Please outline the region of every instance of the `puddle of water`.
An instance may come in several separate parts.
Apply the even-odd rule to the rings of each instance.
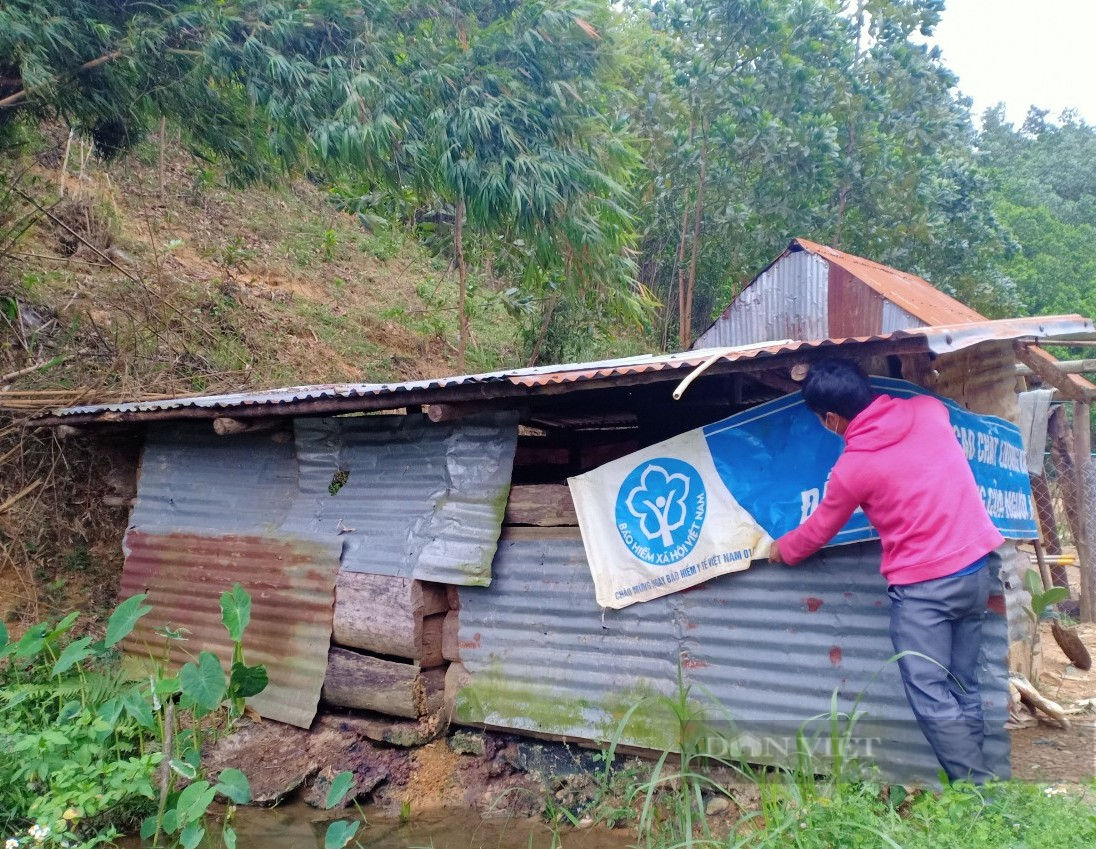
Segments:
[[[363,849],[549,849],[577,847],[584,849],[623,849],[634,845],[634,831],[627,829],[564,829],[554,837],[552,830],[539,820],[524,818],[483,818],[473,810],[440,809],[414,814],[411,821],[403,824],[390,819],[372,817],[366,809],[367,822],[360,827],[349,847],[359,846]],[[328,820],[325,814],[299,802],[273,808],[239,807],[233,822],[238,835],[237,849],[323,849]],[[121,849],[139,849],[142,845],[138,840],[119,841]],[[204,849],[218,849],[220,841],[218,836],[203,843]],[[219,830],[219,823],[210,823],[210,831]]]

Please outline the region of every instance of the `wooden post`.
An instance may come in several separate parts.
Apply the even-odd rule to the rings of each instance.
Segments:
[[[442,704],[446,669],[439,667],[423,670],[412,664],[398,663],[336,647],[329,649],[328,663],[321,695],[326,702],[342,707],[371,710],[388,715],[415,719],[437,710]]]
[[[1096,560],[1093,549],[1093,543],[1096,539],[1096,472],[1092,460],[1091,421],[1091,403],[1087,401],[1076,401],[1074,411],[1074,433],[1076,488],[1079,518],[1076,542],[1081,578],[1081,592],[1080,607],[1081,621],[1088,623],[1096,622]]]

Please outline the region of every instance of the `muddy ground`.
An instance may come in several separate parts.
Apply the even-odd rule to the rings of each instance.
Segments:
[[[355,793],[361,803],[384,815],[397,816],[406,805],[417,812],[453,807],[506,816],[536,816],[553,807],[583,812],[597,797],[599,771],[603,766],[599,753],[581,748],[523,738],[516,735],[454,729],[435,737],[433,729],[413,722],[326,713],[309,732],[272,722],[244,723],[235,735],[221,741],[209,752],[208,765],[213,775],[229,765],[241,768],[250,776],[255,803],[266,804],[297,798],[323,809],[329,783],[340,771],[349,770],[356,776]],[[1096,670],[1079,671],[1058,648],[1046,622],[1041,629],[1042,670],[1038,689],[1066,711],[1071,728],[1066,729],[1045,715],[1015,704],[1010,722],[1013,777],[1056,784],[1086,782],[1096,776]],[[1091,654],[1096,657],[1096,624],[1075,627]],[[641,765],[634,769],[636,777],[645,773]]]

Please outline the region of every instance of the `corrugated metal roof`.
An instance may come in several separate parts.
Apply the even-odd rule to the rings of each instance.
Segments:
[[[813,352],[837,349],[851,357],[864,353],[886,352],[899,348],[944,353],[995,339],[1032,339],[1059,340],[1096,338],[1091,320],[1078,315],[1069,315],[976,322],[899,330],[891,333],[839,339],[773,342],[729,348],[710,348],[679,353],[550,366],[396,383],[374,384],[334,384],[295,387],[266,391],[129,403],[76,406],[53,411],[33,419],[34,425],[94,424],[240,416],[300,416],[398,408],[407,405],[528,397],[556,392],[679,379],[712,356],[719,355],[710,372],[721,373],[778,367],[803,360]]]
[[[457,721],[552,734],[595,741],[613,740],[655,750],[674,747],[679,721],[671,705],[687,699],[690,713],[724,721],[727,733],[776,738],[757,759],[769,761],[795,760],[795,733],[804,720],[829,713],[831,695],[837,691],[839,710],[866,712],[854,735],[863,739],[885,775],[898,779],[935,778],[939,767],[910,712],[895,664],[890,664],[889,611],[876,543],[830,548],[794,570],[762,563],[744,572],[717,578],[696,588],[617,611],[598,609],[581,539],[502,538],[494,566],[494,582],[489,591],[462,588],[459,639],[461,659],[472,677],[457,695]],[[998,774],[1008,774],[1009,740],[1003,728],[1007,703],[1007,626],[1002,616],[989,616],[985,628],[981,675],[988,719],[987,755]],[[634,707],[622,734],[617,727]],[[678,689],[679,656],[683,691]]]
[[[929,282],[917,276],[888,266],[801,238],[793,239],[786,254],[800,248],[839,266],[912,315],[920,323],[926,325],[943,325],[964,322],[978,322],[986,320],[984,316],[938,289]]]
[[[195,657],[200,649],[214,651],[226,666],[232,659],[232,643],[221,621],[220,594],[239,582],[252,598],[251,621],[243,637],[247,664],[265,664],[270,684],[263,692],[247,701],[264,717],[307,728],[314,717],[326,670],[331,630],[335,580],[339,566],[339,542],[237,535],[159,534],[130,529],[125,538],[126,561],[120,588],[121,598],[147,591],[152,612],[140,620],[132,634],[122,643],[127,654],[142,661],[166,662],[175,669]],[[167,640],[153,629],[165,627],[184,630],[185,642]]]

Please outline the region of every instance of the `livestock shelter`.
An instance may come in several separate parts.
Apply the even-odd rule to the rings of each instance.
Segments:
[[[938,767],[910,713],[889,651],[886,596],[875,542],[828,548],[796,570],[757,561],[747,570],[621,610],[599,609],[566,479],[617,458],[796,390],[795,377],[816,358],[835,354],[859,360],[871,374],[904,378],[978,411],[999,413],[1015,403],[1017,349],[1054,341],[1095,338],[1092,321],[1076,315],[899,329],[854,337],[775,342],[399,383],[331,385],[54,410],[34,423],[141,449],[135,483],[114,496],[132,504],[120,596],[146,592],[153,610],[125,646],[135,656],[165,644],[156,626],[188,629],[187,651],[225,647],[216,607],[218,594],[238,581],[253,597],[252,623],[246,638],[248,661],[267,665],[271,686],[251,703],[264,716],[307,728],[321,703],[417,723],[429,735],[449,722],[599,745],[608,741],[656,752],[680,746],[681,716],[704,717],[715,729],[705,745],[753,761],[794,760],[797,735],[813,717],[858,713],[854,749],[892,778],[934,780]],[[1014,545],[999,558],[1003,586],[994,594],[981,663],[991,767],[1008,775],[1007,688],[1008,616],[1020,616]]]

